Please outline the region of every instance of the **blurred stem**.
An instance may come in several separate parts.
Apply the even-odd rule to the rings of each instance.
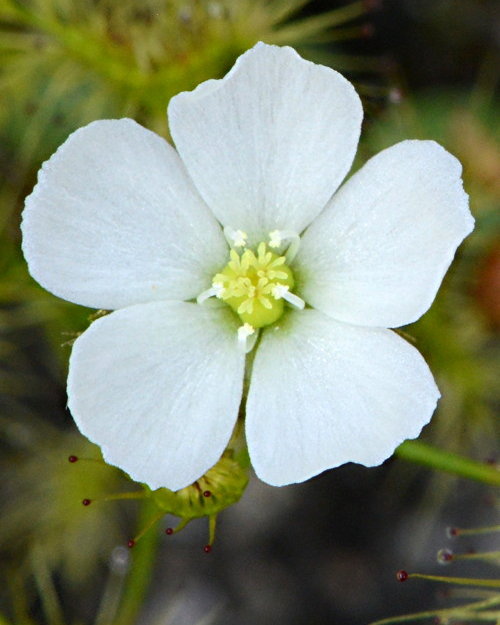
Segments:
[[[496,607],[500,602],[498,595],[482,601],[440,610],[433,610],[387,618],[370,623],[370,625],[392,625],[398,623],[421,620],[425,620],[433,618],[438,619],[442,622],[446,622],[448,618],[453,618],[453,620],[460,618],[476,621],[480,621],[485,614],[489,617],[491,613],[480,612],[486,608]],[[494,619],[488,618],[487,620],[491,621]]]
[[[13,618],[15,623],[19,625],[33,625],[34,621],[29,616],[28,600],[24,581],[20,570],[13,569],[9,571],[6,578],[9,595],[11,597],[12,603]],[[0,618],[0,625],[4,625],[3,621]]]
[[[48,625],[63,625],[64,620],[60,603],[46,560],[43,550],[39,545],[35,545],[33,550],[31,559],[34,577]]]
[[[131,567],[124,586],[123,597],[114,625],[133,625],[136,621],[148,590],[160,537],[155,524],[144,534],[131,551],[132,559]],[[158,514],[158,509],[150,499],[146,499],[142,504],[139,516],[137,534],[139,535],[144,527],[151,523],[151,519]]]
[[[407,440],[397,448],[395,453],[400,458],[438,470],[442,471],[495,486],[500,486],[500,472],[493,466],[475,461],[465,457],[449,452],[437,448],[418,440]]]

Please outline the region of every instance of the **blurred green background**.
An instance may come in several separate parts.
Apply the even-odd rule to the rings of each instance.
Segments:
[[[497,504],[490,487],[438,473],[395,459],[372,471],[349,465],[299,485],[276,490],[253,479],[241,503],[222,514],[215,551],[208,558],[199,548],[206,542],[206,525],[200,520],[175,537],[158,539],[151,588],[126,612],[131,554],[123,547],[137,523],[138,507],[133,503],[106,503],[82,509],[81,499],[130,489],[121,472],[92,462],[69,465],[69,453],[98,459],[98,450],[79,436],[65,407],[65,381],[71,340],[86,327],[92,311],[64,302],[44,291],[30,278],[20,250],[19,222],[24,198],[32,190],[38,169],[73,130],[95,119],[128,116],[168,138],[165,110],[170,97],[208,78],[223,77],[238,55],[258,41],[293,45],[304,57],[335,67],[354,82],[364,101],[366,117],[356,168],[377,151],[405,138],[434,138],[463,162],[465,185],[478,226],[462,246],[430,312],[406,330],[429,362],[444,396],[424,439],[436,446],[490,464],[498,460],[498,330],[500,323],[500,132],[498,99],[500,18],[496,0],[402,0],[341,2],[322,0],[0,0],[0,449],[2,510],[0,520],[0,625],[126,624],[141,603],[140,624],[193,625],[197,623],[311,625],[329,623],[360,625],[383,617],[440,603],[434,585],[395,587],[394,572],[401,567],[435,570],[435,550],[446,543],[445,525],[494,525]],[[484,563],[462,563],[473,574],[493,576]]]

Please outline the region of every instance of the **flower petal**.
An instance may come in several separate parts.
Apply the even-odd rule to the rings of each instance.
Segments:
[[[191,484],[217,462],[229,440],[237,417],[242,391],[244,356],[237,348],[237,323],[227,307],[214,308],[181,302],[154,302],[134,306],[117,311],[96,321],[75,342],[71,356],[68,383],[69,408],[81,432],[103,448],[104,459],[128,472],[134,479],[146,483],[153,489],[160,487],[176,490]]]
[[[322,209],[350,168],[358,142],[362,113],[360,100],[351,84],[339,74],[329,68],[305,61],[292,48],[271,46],[260,43],[239,58],[233,68],[224,79],[204,82],[193,91],[179,94],[170,101],[168,112],[171,132],[180,154],[199,191],[222,224],[246,231],[251,245],[267,239],[270,231],[287,229],[300,233]]]
[[[468,208],[468,198],[462,187],[460,162],[433,141],[405,141],[381,152],[366,163],[339,191],[325,210],[304,234],[294,267],[299,285],[296,290],[311,305],[339,320],[362,325],[395,327],[415,321],[429,308],[459,244],[472,229],[474,221]]]
[[[160,299],[191,299],[210,285],[212,275],[226,262],[227,246],[219,226],[194,188],[176,152],[165,140],[128,119],[95,121],[72,134],[40,171],[38,183],[26,203],[23,222],[23,249],[32,275],[48,290],[70,301],[97,308],[114,309],[137,303]]]
[[[352,326],[335,321],[318,311],[307,310],[289,314],[280,327],[265,332],[255,358],[246,411],[246,432],[251,461],[258,476],[264,481],[276,486],[305,480],[325,470],[350,461],[373,467],[385,460],[404,439],[416,437],[430,418],[435,408],[439,393],[428,367],[418,351],[390,330]]]

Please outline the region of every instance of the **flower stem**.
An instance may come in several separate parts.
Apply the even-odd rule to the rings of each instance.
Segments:
[[[407,440],[397,448],[395,454],[400,458],[438,470],[442,471],[495,486],[500,486],[500,472],[493,466],[475,461],[457,454],[445,451],[418,440]]]
[[[138,541],[131,551],[132,561],[130,570],[124,586],[123,597],[117,616],[113,625],[132,625],[137,622],[137,618],[147,592],[152,574],[157,548],[159,543],[160,535],[156,528],[157,520],[150,528]],[[138,522],[138,535],[145,526],[151,525],[151,519],[158,515],[158,509],[152,500],[146,499],[141,506]]]

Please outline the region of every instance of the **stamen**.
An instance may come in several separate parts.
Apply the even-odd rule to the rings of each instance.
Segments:
[[[262,306],[268,310],[271,310],[272,308],[272,304],[270,300],[266,297],[261,295],[258,299]]]
[[[247,338],[253,334],[254,334],[255,330],[250,324],[246,323],[245,324],[238,328],[238,340],[241,341],[246,341]]]
[[[289,291],[289,287],[281,284],[277,284],[273,289],[272,294],[275,299],[279,299],[282,298],[290,304],[299,310],[303,310],[305,306],[305,302],[301,298],[294,294]]]
[[[269,247],[275,249],[273,248],[278,248],[281,246],[282,242],[282,232],[278,230],[274,230],[269,233]]]
[[[228,243],[231,247],[244,247],[248,238],[248,234],[241,230],[235,230],[229,226],[225,226],[223,230],[225,236]]]
[[[252,314],[253,310],[253,299],[251,295],[249,298],[243,301],[240,305],[237,310],[237,313],[240,315],[244,313],[247,313]],[[250,324],[244,324],[251,328]]]
[[[254,347],[257,336],[255,329],[250,324],[246,323],[244,325],[239,327],[237,332],[238,338],[238,342],[239,346],[245,353],[249,353],[252,349]]]
[[[299,309],[304,308],[305,304],[300,298],[288,291],[294,287],[293,273],[286,263],[286,257],[270,250],[267,242],[260,242],[255,250],[246,248],[242,250],[231,249],[229,253],[229,262],[221,271],[213,276],[211,288],[199,295],[197,301],[201,304],[208,298],[214,296],[225,302],[239,315],[242,324],[246,324],[253,329],[273,324],[283,314],[285,301]],[[276,244],[286,239],[291,241],[289,253],[298,248],[299,238],[295,233],[282,231],[271,232],[272,243]],[[244,238],[243,233],[226,227],[225,232],[234,244],[241,244]],[[251,335],[246,329],[239,332],[239,341],[248,352],[247,338]]]
[[[219,282],[214,282],[212,286],[212,289],[215,293],[215,297],[220,298],[218,299],[222,298],[225,289],[223,284]]]
[[[269,232],[269,247],[275,249],[281,247],[282,244],[288,241],[290,242],[288,249],[285,255],[287,264],[288,263],[292,262],[296,255],[300,246],[300,238],[297,233],[290,231],[283,231],[276,230]]]
[[[211,288],[208,289],[197,296],[197,303],[201,305],[205,301],[211,297],[216,296],[214,297],[221,298],[224,291],[224,287],[222,283],[218,282],[214,282]]]

